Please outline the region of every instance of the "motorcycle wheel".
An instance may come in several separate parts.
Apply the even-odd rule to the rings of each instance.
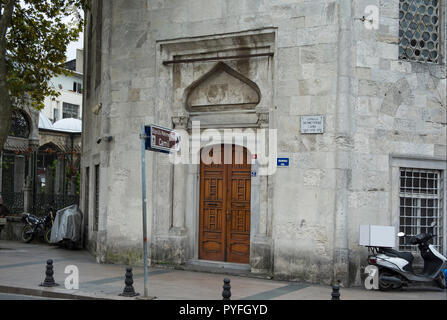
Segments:
[[[45,231],[44,238],[46,243],[49,244],[50,244],[51,234],[51,228],[47,228]]]
[[[391,283],[389,283],[382,281],[379,280],[379,290],[384,291],[388,291],[397,289],[401,288],[402,285],[395,285]],[[385,276],[393,276],[395,275],[387,272],[382,272],[384,273],[378,273]]]
[[[21,237],[24,242],[29,243],[33,238],[33,230],[31,226],[29,225],[25,225],[22,230]]]
[[[441,270],[441,272],[439,276],[436,280],[436,281],[438,285],[441,289],[446,289],[446,284],[447,286],[445,275]]]

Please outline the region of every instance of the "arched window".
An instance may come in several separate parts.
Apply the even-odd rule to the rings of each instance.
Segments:
[[[30,124],[28,118],[24,113],[23,111],[18,110],[14,110],[12,115],[11,124],[9,135],[10,136],[22,138],[28,138],[30,134]]]

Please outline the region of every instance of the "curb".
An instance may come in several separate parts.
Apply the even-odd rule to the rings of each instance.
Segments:
[[[0,293],[26,295],[42,297],[50,298],[54,298],[74,300],[115,300],[115,299],[109,297],[85,294],[69,293],[39,289],[18,287],[10,286],[0,285]],[[118,297],[116,300],[121,300]]]

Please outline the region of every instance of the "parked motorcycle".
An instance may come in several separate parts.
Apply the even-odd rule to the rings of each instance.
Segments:
[[[51,229],[53,225],[54,217],[52,208],[50,208],[47,213],[44,217],[40,218],[34,215],[25,212],[22,216],[22,220],[26,223],[22,230],[21,236],[23,241],[27,243],[31,242],[35,236],[43,236],[46,243],[50,243],[51,235]]]
[[[413,263],[414,257],[411,252],[402,252],[387,248],[382,247],[372,248],[374,254],[368,257],[368,262],[378,268],[379,274],[379,289],[384,291],[401,288],[403,286],[419,283],[439,286],[442,290],[446,288],[446,279],[443,270],[447,265],[447,258],[440,254],[429,241],[435,236],[430,233],[423,233],[413,236],[409,240],[410,244],[417,245],[422,257],[424,261],[424,267],[422,273],[416,273],[413,269]],[[404,232],[397,235],[401,237],[405,236]],[[435,227],[434,223],[429,227]]]

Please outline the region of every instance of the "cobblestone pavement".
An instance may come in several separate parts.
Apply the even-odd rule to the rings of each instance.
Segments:
[[[25,244],[20,242],[0,241],[0,292],[10,294],[43,296],[48,298],[105,299],[136,299],[118,296],[124,289],[125,265],[98,264],[88,252],[80,250],[71,251],[54,246],[50,246],[40,243]],[[164,300],[180,299],[195,300],[221,300],[223,280],[226,276],[231,279],[231,286],[232,300],[331,300],[331,290],[329,286],[262,279],[246,276],[240,276],[152,267],[149,270],[149,295]],[[412,288],[401,291],[389,292],[369,291],[361,287],[341,288],[341,300],[447,300],[447,291],[436,288]],[[63,273],[68,265],[75,265],[79,271],[79,290],[65,290],[64,281],[69,274]],[[45,267],[47,259],[54,259],[54,277],[59,286],[51,288],[45,288],[38,286],[45,279]],[[143,293],[143,267],[133,267],[134,287],[137,292]]]

